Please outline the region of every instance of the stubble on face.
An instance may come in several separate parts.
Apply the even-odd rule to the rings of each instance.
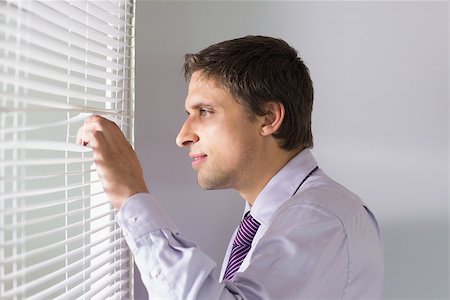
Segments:
[[[227,189],[232,187],[233,186],[232,182],[233,176],[230,176],[230,174],[225,174],[222,172],[215,172],[211,174],[207,174],[203,175],[200,171],[197,174],[197,182],[200,187],[205,190],[212,190]]]
[[[235,143],[232,149],[228,149],[237,154],[233,161],[223,161],[218,157],[211,155],[208,159],[207,165],[204,166],[197,171],[197,182],[201,188],[207,190],[230,189],[238,189],[244,182],[246,177],[248,177],[254,157],[253,148],[250,142],[243,137],[236,137]]]

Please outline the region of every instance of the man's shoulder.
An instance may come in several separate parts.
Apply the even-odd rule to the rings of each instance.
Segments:
[[[301,214],[304,209],[308,207],[314,207],[322,212],[328,214],[332,218],[336,218],[344,225],[351,221],[352,218],[366,212],[367,208],[360,197],[332,179],[321,170],[319,170],[305,182],[299,190],[297,194],[292,197],[281,206],[277,210],[273,217],[282,217],[284,211],[290,210],[297,211]]]

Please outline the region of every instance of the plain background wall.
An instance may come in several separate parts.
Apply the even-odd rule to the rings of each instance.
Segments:
[[[448,216],[448,152],[449,148],[448,105],[448,4],[443,2],[172,2],[137,1],[136,82],[136,147],[151,191],[157,195],[184,235],[193,240],[220,265],[231,233],[238,224],[244,205],[243,201],[235,191],[203,191],[199,189],[186,150],[177,149],[175,138],[185,117],[184,104],[187,86],[181,74],[184,53],[199,51],[212,43],[249,34],[269,35],[282,38],[296,48],[310,69],[315,88],[315,104],[313,116],[315,143],[313,150],[321,168],[332,177],[359,195],[374,211],[382,228],[385,244],[385,299],[447,299],[449,295]],[[141,291],[137,291],[137,299],[141,299]]]

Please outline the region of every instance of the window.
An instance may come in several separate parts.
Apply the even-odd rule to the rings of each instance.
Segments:
[[[77,131],[86,117],[92,114],[100,114],[116,122],[133,145],[134,75],[134,16],[135,4],[133,0],[71,1],[10,1],[0,0],[0,299],[107,299],[132,298],[132,263],[130,253],[115,221],[116,212],[105,197],[96,175],[91,150],[75,144]]]

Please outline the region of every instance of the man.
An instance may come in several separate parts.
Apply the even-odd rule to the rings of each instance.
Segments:
[[[358,197],[330,179],[318,166],[309,149],[313,144],[311,129],[311,116],[313,101],[313,89],[308,70],[293,48],[280,39],[258,36],[249,36],[213,45],[196,54],[186,55],[184,68],[189,87],[185,106],[188,116],[176,139],[178,146],[188,148],[193,167],[197,172],[199,186],[205,189],[236,189],[247,203],[243,220],[230,243],[219,280],[211,276],[216,264],[192,243],[182,238],[178,230],[164,211],[156,198],[148,192],[139,163],[135,154],[118,128],[111,122],[97,116],[89,118],[78,134],[78,143],[90,144],[105,191],[115,207],[119,208],[118,221],[124,232],[151,298],[159,299],[379,299],[382,294],[383,268],[383,252],[379,228],[373,215]]]

